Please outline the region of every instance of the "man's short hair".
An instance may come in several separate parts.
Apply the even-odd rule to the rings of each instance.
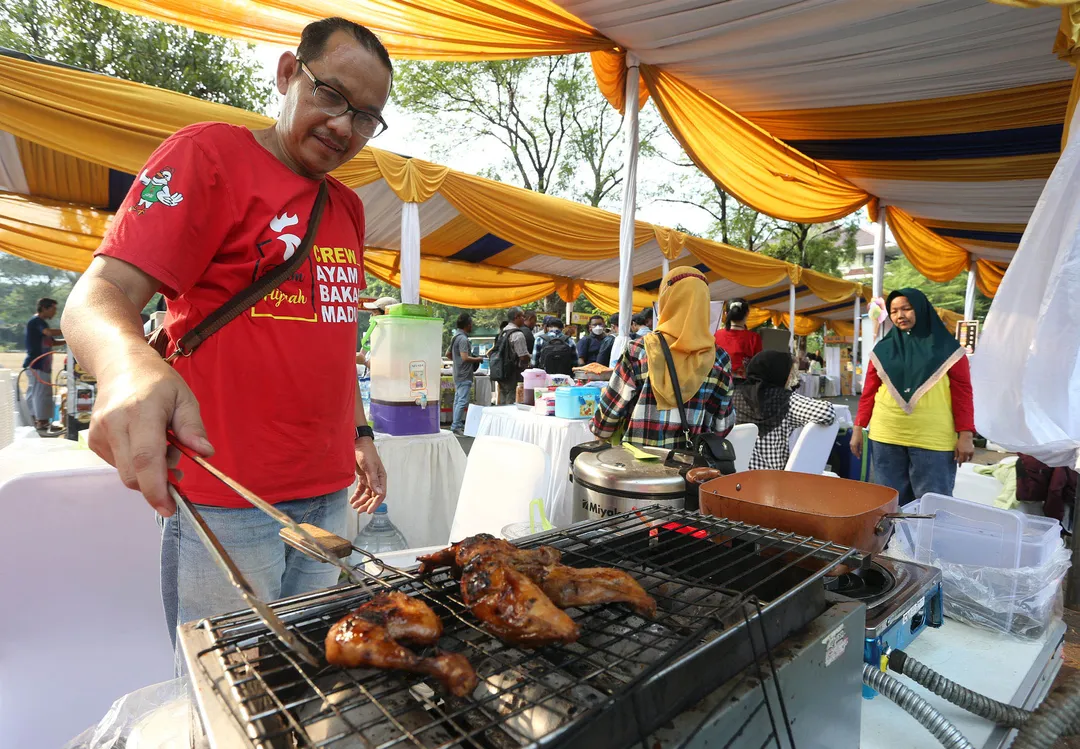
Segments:
[[[613,327],[618,326],[619,322],[619,313],[614,313],[608,320],[608,324]]]
[[[563,321],[558,318],[552,317],[547,319],[551,321],[549,322],[546,320],[544,325],[560,329],[563,329],[564,325]]]
[[[516,306],[509,309],[507,314],[509,322],[513,322],[518,316],[524,316],[524,312],[522,308]]]
[[[45,310],[54,307],[58,304],[57,300],[47,297],[42,297],[37,302],[36,311],[40,313]]]
[[[648,319],[644,313],[639,313],[632,318],[632,322],[639,325],[647,326],[648,322]]]
[[[594,320],[599,320],[602,324],[604,323],[604,319],[602,315],[594,315],[589,318],[590,327]]]
[[[389,71],[393,73],[393,66],[387,50],[380,40],[371,30],[364,26],[340,17],[329,17],[310,23],[303,29],[300,42],[295,56],[306,62],[314,61],[322,55],[331,36],[337,31],[344,31],[349,33],[359,42],[361,46],[379,58]]]
[[[457,318],[456,323],[456,327],[462,330],[469,325],[472,321],[471,315],[467,313],[461,313]]]

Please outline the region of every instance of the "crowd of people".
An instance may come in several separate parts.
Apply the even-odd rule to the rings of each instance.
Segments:
[[[750,461],[750,469],[783,470],[789,461],[792,433],[809,424],[832,424],[836,417],[832,403],[795,393],[800,363],[787,351],[762,350],[762,337],[745,326],[751,307],[743,298],[729,302],[724,327],[713,335],[709,328],[709,298],[706,277],[690,267],[670,270],[661,283],[657,329],[631,341],[617,363],[590,427],[599,439],[611,439],[621,434],[632,443],[657,447],[693,449],[693,440],[706,432],[725,437],[736,424],[755,424],[759,432]],[[923,293],[913,288],[891,292],[886,302],[893,328],[873,349],[849,447],[856,457],[863,456],[864,428],[869,428],[871,480],[898,490],[902,505],[928,492],[952,495],[957,465],[972,459],[974,426],[972,389],[967,358]],[[680,407],[673,393],[681,393]]]

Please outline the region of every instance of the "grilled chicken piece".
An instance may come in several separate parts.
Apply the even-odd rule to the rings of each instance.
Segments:
[[[433,554],[419,557],[421,575],[440,567],[451,567],[461,571],[473,557],[480,555],[496,556],[522,572],[538,574],[544,568],[559,563],[562,553],[553,547],[543,546],[533,549],[520,549],[507,541],[496,538],[488,534],[476,534]]]
[[[401,643],[420,645],[432,645],[441,637],[443,629],[441,618],[424,602],[398,591],[392,591],[379,594],[350,614],[349,617],[358,617],[385,628],[390,638]]]
[[[548,568],[540,579],[533,578],[541,585],[543,591],[555,605],[561,608],[577,607],[582,605],[620,602],[627,603],[637,614],[651,618],[655,616],[657,606],[655,601],[630,574],[624,571],[611,568],[574,568],[559,564]]]
[[[333,626],[327,636],[325,643],[327,661],[331,664],[348,668],[369,667],[383,669],[394,669],[433,676],[452,694],[459,697],[466,697],[472,693],[478,682],[476,674],[465,657],[455,653],[440,653],[434,657],[422,658],[393,640],[385,627],[367,620],[354,612]]]
[[[505,642],[530,648],[553,644],[574,643],[580,635],[578,625],[564,612],[557,607],[529,577],[507,564],[497,555],[478,555],[469,560],[462,571],[461,588],[464,602],[489,630]]]

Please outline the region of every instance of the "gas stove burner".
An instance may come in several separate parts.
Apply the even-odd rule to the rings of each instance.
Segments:
[[[878,598],[890,592],[895,587],[895,578],[891,572],[874,561],[870,566],[828,579],[825,585],[827,590],[855,600],[865,601]]]

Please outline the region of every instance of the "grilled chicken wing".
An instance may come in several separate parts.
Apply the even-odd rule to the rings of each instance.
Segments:
[[[348,668],[365,667],[400,670],[434,676],[453,696],[464,697],[470,695],[478,684],[478,678],[465,657],[455,653],[441,653],[431,658],[421,658],[391,638],[386,628],[365,619],[354,612],[334,625],[328,634],[325,642],[326,654],[329,663]]]
[[[464,602],[489,630],[506,642],[527,647],[536,647],[559,643],[564,644],[576,641],[580,634],[577,624],[564,612],[559,609],[528,576],[507,564],[497,556],[476,555],[462,569],[461,588]]]
[[[657,606],[655,600],[645,592],[637,580],[624,571],[610,568],[574,568],[559,564],[547,568],[541,578],[532,578],[541,585],[543,591],[555,605],[561,608],[577,607],[582,605],[621,602],[627,603],[637,614],[651,618],[655,616]]]
[[[398,591],[392,591],[379,594],[350,614],[385,628],[390,638],[401,643],[420,645],[432,645],[441,637],[443,629],[442,621],[434,611],[424,602]]]
[[[481,555],[498,557],[515,568],[532,576],[544,568],[559,563],[562,554],[554,547],[544,546],[533,549],[520,549],[507,541],[496,538],[488,534],[476,534],[433,554],[419,557],[421,575],[440,567],[452,567],[460,572],[472,558]]]

